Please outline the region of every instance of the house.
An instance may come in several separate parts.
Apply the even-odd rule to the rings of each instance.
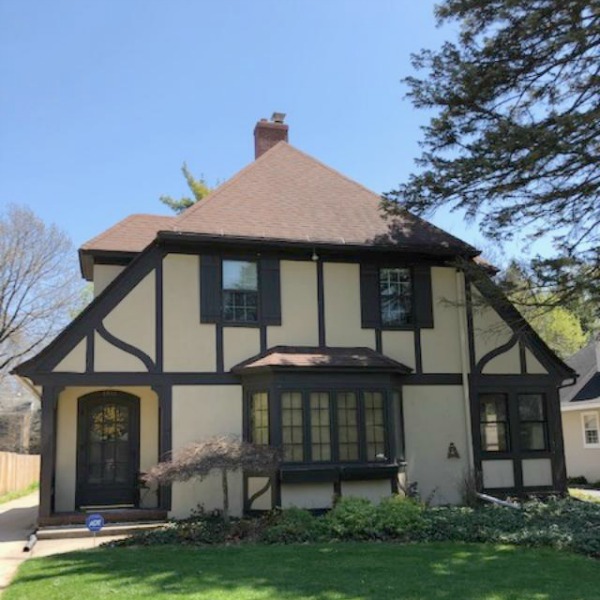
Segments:
[[[131,215],[84,245],[79,254],[83,276],[94,283],[95,299],[50,345],[14,371],[41,390],[43,418],[40,516],[44,517],[81,508],[116,505],[157,508],[183,518],[200,502],[208,510],[220,505],[220,482],[214,478],[156,489],[139,489],[138,474],[187,443],[221,433],[282,447],[285,461],[275,477],[249,473],[230,476],[231,514],[295,505],[315,509],[329,508],[335,495],[363,496],[376,500],[412,483],[437,503],[459,503],[464,480],[477,474],[482,489],[499,495],[565,490],[565,470],[558,390],[575,373],[552,353],[497,290],[476,260],[478,250],[408,212],[383,219],[377,195],[290,145],[281,113],[255,125],[255,161],[180,216]]]
[[[600,482],[600,339],[595,339],[566,361],[580,376],[575,386],[565,388],[561,390],[561,408],[564,437],[567,473],[569,477],[584,477],[591,483]]]

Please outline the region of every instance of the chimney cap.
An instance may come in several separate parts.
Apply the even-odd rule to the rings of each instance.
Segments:
[[[275,123],[284,123],[284,118],[285,120],[286,114],[285,113],[277,112],[273,112],[272,117],[272,121]]]

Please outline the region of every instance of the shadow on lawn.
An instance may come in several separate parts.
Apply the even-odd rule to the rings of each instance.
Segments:
[[[595,573],[597,563],[581,557],[545,551],[530,552],[512,547],[439,544],[421,545],[362,544],[334,544],[314,546],[253,546],[196,548],[171,546],[103,549],[52,557],[44,566],[28,575],[24,573],[14,584],[15,588],[48,579],[64,589],[77,586],[85,596],[83,584],[92,586],[108,582],[116,591],[128,589],[137,594],[159,598],[193,595],[197,598],[227,597],[245,598],[258,592],[261,598],[289,600],[303,599],[326,600],[350,598],[369,600],[384,600],[388,598],[423,598],[479,600],[492,596],[500,600],[535,598],[541,600],[562,600],[576,596],[586,597],[586,590],[597,589],[600,579]],[[573,570],[574,565],[581,571],[577,576]]]

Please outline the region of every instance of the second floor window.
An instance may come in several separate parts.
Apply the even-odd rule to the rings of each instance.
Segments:
[[[411,324],[412,320],[412,295],[411,272],[409,268],[381,268],[379,272],[379,292],[381,316],[381,322],[384,327],[401,327]]]
[[[223,284],[223,320],[227,322],[252,323],[258,321],[258,286],[257,263],[252,261],[223,260],[222,280]]]

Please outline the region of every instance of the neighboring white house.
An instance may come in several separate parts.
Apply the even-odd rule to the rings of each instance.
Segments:
[[[600,340],[596,339],[565,362],[578,372],[579,376],[576,386],[565,388],[561,391],[561,407],[566,459],[568,477],[584,476],[590,483],[600,481]]]

